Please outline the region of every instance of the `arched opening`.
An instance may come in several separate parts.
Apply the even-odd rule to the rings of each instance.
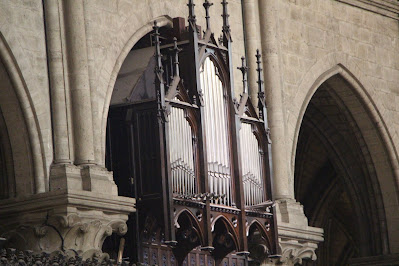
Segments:
[[[28,131],[26,125],[22,107],[13,83],[10,77],[7,68],[0,57],[0,148],[0,199],[11,198],[16,196],[29,195],[35,193],[38,185],[35,181],[31,149]]]
[[[0,107],[0,200],[15,196],[15,189],[14,170],[12,157],[11,146],[9,139],[7,128],[4,119],[4,117]]]
[[[190,261],[191,258],[186,258],[189,253],[195,248],[200,246],[204,243],[203,241],[201,232],[199,224],[196,222],[196,218],[191,214],[187,211],[183,211],[177,218],[177,223],[175,224],[176,228],[176,234],[177,248],[174,249],[174,254],[177,260],[178,265],[182,265],[185,259]]]
[[[224,217],[220,217],[215,219],[217,220],[214,222],[212,230],[213,244],[214,249],[212,253],[216,263],[216,265],[223,265],[222,262],[228,262],[230,258],[225,258],[228,254],[234,251],[239,250],[238,244],[237,237],[231,223],[227,221]],[[227,265],[229,264],[223,263]]]
[[[321,84],[311,99],[304,114],[299,134],[296,154],[295,169],[295,189],[296,199],[304,205],[305,214],[309,220],[309,225],[323,228],[325,239],[316,252],[318,265],[346,265],[353,258],[379,255],[387,253],[389,249],[385,211],[380,187],[379,172],[382,166],[388,166],[387,172],[393,173],[381,138],[373,120],[352,85],[340,75],[336,74]]]
[[[249,261],[250,265],[260,265],[264,260],[264,258],[271,254],[270,250],[271,245],[267,235],[265,231],[270,230],[270,226],[266,223],[266,228],[259,223],[258,221],[254,221],[249,227],[247,234],[248,236],[248,250],[250,253],[249,257]]]
[[[105,164],[108,170],[113,172],[114,180],[118,188],[118,194],[121,196],[131,197],[135,198],[137,193],[137,188],[134,183],[135,173],[132,163],[135,159],[140,161],[139,165],[151,164],[154,159],[154,147],[151,143],[155,136],[148,136],[148,141],[139,147],[134,147],[133,141],[131,137],[133,115],[129,108],[134,105],[139,107],[154,100],[156,96],[154,87],[155,75],[154,70],[156,61],[154,55],[155,49],[153,45],[154,32],[149,32],[140,39],[136,43],[126,57],[120,69],[116,79],[110,102],[107,124]],[[138,242],[139,233],[150,242],[154,242],[155,240],[162,241],[156,217],[146,217],[144,224],[139,226],[146,228],[142,233],[137,231],[139,217],[135,214],[130,214],[128,222],[128,231],[125,236],[126,242],[123,257],[129,257],[131,261],[138,261],[140,252],[144,254],[153,252],[150,250],[143,250],[139,251]],[[156,132],[153,124],[155,120],[152,114],[148,113],[146,118],[144,115],[140,125],[144,128],[154,128],[154,130],[147,130],[152,134]],[[119,237],[114,238],[110,237],[105,240],[104,245],[109,253],[118,249],[119,241]],[[142,149],[142,154],[147,154],[146,158],[132,158],[132,149]],[[143,174],[149,176],[154,176],[158,175],[157,169],[146,167]],[[141,184],[140,188],[145,190],[151,188],[151,182]],[[168,27],[162,27],[160,32],[165,32]]]

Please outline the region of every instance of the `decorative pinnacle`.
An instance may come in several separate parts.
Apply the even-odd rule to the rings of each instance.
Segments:
[[[160,35],[159,30],[159,26],[157,25],[157,21],[154,21],[154,25],[153,28],[155,32],[154,31],[155,41],[155,47],[156,49],[155,56],[157,60],[157,63],[156,70],[158,73],[162,73],[163,71],[161,59],[160,46],[160,42],[159,37]]]
[[[257,50],[256,57],[257,59],[256,64],[257,62],[257,67],[258,79],[257,84],[258,82],[258,104],[259,114],[262,119],[264,119],[264,117],[263,108],[266,107],[265,104],[265,94],[263,90],[263,83],[262,76],[261,59],[260,61],[261,55],[258,48]]]
[[[241,67],[237,67],[237,69],[238,69],[242,72],[243,78],[243,92],[246,93],[247,91],[247,80],[246,78],[248,70],[248,67],[246,66],[245,57],[243,57],[245,56],[241,57],[242,65]]]
[[[207,0],[205,0],[204,4],[203,2],[204,9],[205,7],[206,17],[205,15],[206,21],[206,25],[207,29],[210,29],[210,22],[209,7],[213,5],[213,3],[211,3]]]
[[[258,85],[259,93],[263,92],[262,86],[263,84],[262,76],[261,73],[262,73],[261,62],[260,57],[261,59],[261,55],[258,48],[257,51],[256,55],[255,55],[257,59],[256,64],[257,62],[257,67],[256,71],[258,72],[258,82],[257,80]]]
[[[223,30],[222,30],[225,34],[229,34],[230,33],[230,29],[229,20],[228,22],[229,15],[227,9],[228,2],[225,0],[223,0],[221,3],[223,7],[223,15],[222,13],[223,21]]]
[[[195,25],[196,23],[195,8],[194,10],[195,5],[193,1],[194,0],[189,0],[189,3],[187,5],[189,8],[189,14],[188,21]]]
[[[180,49],[177,45],[177,38],[175,37],[173,38],[174,44],[173,50],[175,53],[175,58],[174,62],[175,66],[175,70],[176,76],[179,76],[179,58],[178,56],[179,52],[183,49]]]

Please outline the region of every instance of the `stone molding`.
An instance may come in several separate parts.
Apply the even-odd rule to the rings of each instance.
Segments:
[[[126,223],[129,213],[134,212],[135,199],[84,191],[59,190],[35,195],[24,198],[17,198],[0,201],[0,236],[8,239],[6,246],[23,250],[31,250],[35,252],[61,252],[69,256],[81,255],[84,259],[95,257],[100,258],[108,256],[100,251],[105,238],[114,233],[124,235],[127,231]]]
[[[351,5],[357,7],[388,17],[398,20],[399,20],[399,2],[394,0],[337,0],[337,1]]]
[[[386,255],[383,255],[370,257],[356,258],[350,259],[349,264],[349,265],[354,266],[367,266],[378,265],[382,266],[395,265],[399,265],[399,254],[390,254]]]
[[[304,259],[315,261],[317,257],[315,253],[319,243],[323,241],[323,229],[314,227],[308,226],[308,220],[303,211],[303,206],[299,203],[292,199],[285,200],[276,200],[276,208],[278,231],[279,244],[281,249],[281,256],[278,260],[278,263],[285,265],[291,265],[302,264]]]

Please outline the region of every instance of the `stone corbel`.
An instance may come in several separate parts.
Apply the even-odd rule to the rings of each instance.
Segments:
[[[7,239],[6,247],[10,247],[22,250],[31,250],[35,252],[58,252],[72,257],[78,255],[84,259],[96,257],[102,259],[108,255],[102,253],[102,245],[105,239],[112,234],[124,235],[127,231],[126,223],[129,213],[134,212],[134,199],[84,191],[70,191],[61,190],[31,196],[30,198],[0,201],[0,236]]]
[[[279,243],[281,251],[281,255],[280,257],[269,260],[262,265],[293,265],[302,264],[303,260],[310,260],[314,261],[318,258],[315,253],[319,243],[323,241],[323,229],[314,227],[308,226],[308,221],[303,211],[303,206],[299,203],[292,199],[288,199],[286,200],[276,200],[276,209],[278,232]]]
[[[302,264],[303,259],[308,259],[314,261],[317,259],[315,252],[317,248],[317,243],[305,242],[301,243],[301,241],[288,239],[280,239],[279,245],[280,243],[281,253],[280,262],[290,265]]]

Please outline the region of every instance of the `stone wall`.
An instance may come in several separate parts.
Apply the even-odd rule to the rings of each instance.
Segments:
[[[398,123],[396,118],[398,110],[399,66],[399,25],[397,20],[355,7],[335,1],[325,0],[281,0],[278,5],[278,23],[279,45],[281,65],[281,81],[283,85],[283,98],[286,139],[287,148],[290,152],[287,159],[287,167],[290,171],[290,182],[293,182],[295,156],[297,139],[303,115],[312,95],[321,83],[334,73],[327,74],[337,65],[343,69],[338,71],[357,84],[356,92],[371,115],[379,133],[371,132],[370,127],[364,128],[362,135],[369,135],[368,148],[373,157],[373,163],[378,167],[384,165],[384,169],[376,169],[382,191],[391,239],[390,245],[393,252],[399,252],[399,244],[396,239],[399,234],[398,228],[394,225],[399,223],[397,188],[397,172]],[[371,140],[382,138],[390,157],[384,157],[380,147]],[[364,120],[358,119],[357,123],[361,126]],[[391,173],[393,167],[395,175]]]
[[[21,158],[15,153],[22,152],[28,155],[31,151],[33,156],[26,160],[23,165],[17,166],[16,175],[19,186],[18,192],[22,193],[43,192],[48,188],[48,180],[49,166],[52,160],[52,136],[49,92],[46,56],[46,47],[44,30],[43,9],[41,1],[0,1],[0,58],[8,74],[9,80],[14,88],[14,92],[7,92],[6,87],[2,88],[1,98],[11,105],[10,97],[17,101],[13,106],[17,110],[19,101],[21,118],[15,119],[9,119],[6,123],[11,135],[22,131],[27,130],[24,137],[14,142],[13,153],[16,158]],[[20,179],[31,174],[23,168],[29,168],[30,163],[33,169],[36,182],[26,183]],[[22,125],[17,122],[23,120]],[[2,106],[3,110],[8,107]],[[3,81],[1,85],[6,86]],[[28,145],[23,148],[24,143]],[[19,112],[15,112],[16,117]]]

